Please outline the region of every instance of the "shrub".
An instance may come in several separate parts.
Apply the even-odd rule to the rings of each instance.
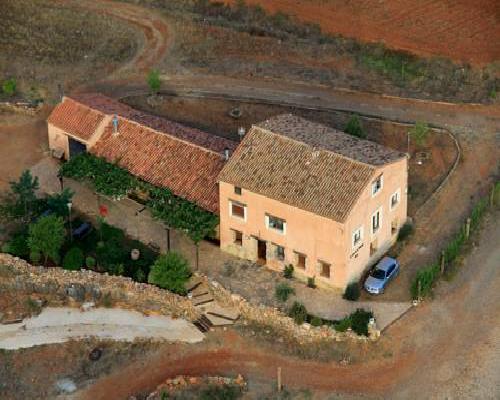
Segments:
[[[334,324],[334,329],[339,332],[346,332],[349,327],[350,329],[351,325],[351,321],[350,317],[347,317],[343,319]]]
[[[313,316],[311,319],[311,325],[314,326],[319,326],[323,325],[323,321],[320,317],[316,316]]]
[[[399,241],[403,241],[409,237],[414,232],[414,228],[412,224],[408,222],[401,227],[398,233],[398,237],[397,240]]]
[[[307,280],[307,287],[312,288],[316,288],[315,279],[315,277],[308,277]]]
[[[25,259],[29,258],[30,251],[27,243],[28,233],[26,229],[22,229],[21,231],[15,233],[9,241],[2,246],[2,252],[8,253],[21,258]]]
[[[117,264],[111,264],[107,265],[106,270],[110,275],[113,275],[120,276],[124,275],[125,269],[123,264],[119,263]]]
[[[96,261],[94,257],[88,256],[87,258],[86,256],[85,263],[86,267],[90,269],[94,268],[96,264]]]
[[[12,78],[5,81],[4,82],[2,86],[2,89],[3,93],[9,96],[13,96],[16,93],[17,89],[17,84],[16,80]]]
[[[135,277],[134,277],[137,282],[141,282],[141,283],[145,282],[146,278],[146,274],[144,272],[140,267],[135,273]]]
[[[242,391],[240,387],[232,385],[226,385],[222,386],[216,385],[211,385],[206,388],[202,389],[197,398],[200,400],[236,400],[242,396]]]
[[[353,115],[345,126],[344,131],[349,134],[355,136],[359,138],[366,138],[366,133],[365,133],[360,121],[359,117],[357,115]]]
[[[307,321],[308,315],[306,307],[303,304],[299,302],[295,301],[289,311],[289,316],[294,319],[295,323],[299,325],[300,325]]]
[[[72,247],[65,255],[63,259],[63,268],[69,270],[78,270],[82,268],[84,263],[84,256],[83,252],[80,248],[76,247]]]
[[[354,332],[355,332],[359,335],[368,336],[368,326],[369,320],[373,317],[372,313],[363,309],[357,309],[354,313],[350,314],[351,326]]]
[[[411,292],[414,299],[418,298],[418,286],[420,281],[421,291],[420,296],[424,297],[431,293],[432,287],[440,272],[440,267],[437,263],[424,268],[418,271],[415,279],[411,287]]]
[[[49,257],[57,263],[59,260],[59,253],[65,239],[65,232],[63,219],[59,216],[51,216],[43,217],[29,227],[29,234],[27,242],[30,250],[30,257],[33,262],[39,262],[41,257],[44,257],[45,266]]]
[[[427,124],[423,122],[416,122],[416,123],[413,128],[411,128],[409,132],[411,136],[414,140],[418,146],[423,146],[425,143],[427,139],[429,132],[429,128]]]
[[[284,277],[288,279],[292,279],[293,278],[294,268],[292,264],[291,264],[284,266],[284,271],[283,273]]]
[[[151,70],[148,74],[147,79],[147,83],[152,93],[154,94],[158,93],[159,90],[161,86],[161,82],[160,75],[158,70]]]
[[[358,282],[352,282],[347,285],[347,286],[343,295],[343,298],[350,301],[356,301],[359,299],[360,295],[360,290]]]
[[[282,302],[286,302],[288,299],[290,295],[295,294],[295,290],[286,283],[282,282],[284,283],[277,284],[275,294],[277,299]]]
[[[159,256],[155,262],[148,276],[148,282],[157,285],[162,288],[167,289],[175,293],[185,295],[186,291],[185,285],[191,275],[187,260],[179,254],[174,252],[170,252]]]
[[[113,238],[109,240],[102,243],[102,245],[97,246],[96,253],[99,264],[103,266],[107,269],[109,266],[122,263],[126,260],[127,252],[123,245],[122,241],[117,238]]]

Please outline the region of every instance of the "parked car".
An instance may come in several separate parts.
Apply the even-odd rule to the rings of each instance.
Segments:
[[[88,235],[92,230],[92,226],[91,224],[87,222],[83,222],[77,227],[72,230],[72,237],[74,238],[81,239]]]
[[[379,261],[369,274],[369,275],[365,281],[364,286],[365,290],[371,294],[381,294],[384,290],[389,281],[395,277],[399,272],[400,267],[399,262],[395,259],[389,257],[385,257]]]
[[[31,222],[34,223],[35,223],[40,219],[44,217],[45,217],[49,216],[53,214],[53,211],[49,209],[47,209],[40,214],[34,217]]]

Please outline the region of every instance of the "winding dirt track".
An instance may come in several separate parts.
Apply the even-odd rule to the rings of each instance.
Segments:
[[[471,377],[471,370],[483,375],[492,372],[481,370],[483,363],[498,369],[500,362],[500,344],[497,339],[500,314],[498,263],[500,256],[495,242],[500,235],[498,224],[490,223],[479,250],[473,254],[454,284],[455,288],[435,301],[421,306],[389,329],[382,341],[393,348],[393,358],[344,367],[338,365],[304,361],[259,348],[252,342],[229,333],[223,343],[208,350],[193,347],[183,352],[172,350],[171,354],[160,354],[154,359],[147,359],[147,369],[142,362],[131,365],[97,382],[79,395],[80,399],[122,399],[138,391],[150,389],[167,377],[180,373],[209,374],[242,372],[252,379],[273,379],[277,365],[283,368],[285,385],[329,392],[364,393],[396,398],[442,398],[441,394],[479,398],[497,398],[500,394],[500,382],[494,376],[487,386],[450,386],[453,377],[460,376],[465,385]],[[277,82],[255,82],[228,80],[222,77],[188,77],[170,77],[163,85],[165,90],[192,96],[226,97],[296,105],[306,108],[341,109],[397,120],[413,121],[424,120],[440,126],[466,126],[478,131],[475,137],[464,133],[463,140],[469,140],[465,161],[459,175],[438,198],[437,203],[427,214],[429,223],[438,219],[441,212],[445,212],[446,220],[455,221],[469,207],[468,196],[478,191],[477,179],[485,179],[495,172],[494,164],[498,157],[495,135],[500,119],[499,106],[455,105],[394,98],[372,94]],[[123,80],[125,75],[142,76],[166,55],[171,41],[166,23],[156,13],[136,6],[104,0],[96,1],[82,0],[78,6],[113,15],[135,26],[143,32],[144,42],[136,57],[94,88],[118,97],[147,91],[145,85]],[[445,233],[429,228],[422,231],[421,240],[439,243]],[[474,154],[476,137],[481,144],[484,155]],[[469,173],[473,176],[464,190],[460,180]],[[487,316],[480,325],[477,316]],[[453,198],[460,198],[453,208]],[[473,270],[474,280],[467,280]],[[470,370],[465,374],[462,366]]]

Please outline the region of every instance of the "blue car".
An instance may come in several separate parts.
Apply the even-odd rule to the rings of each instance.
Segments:
[[[397,260],[389,257],[384,257],[371,271],[364,284],[364,287],[367,292],[371,294],[381,294],[384,290],[389,281],[395,277],[399,272],[400,266]]]

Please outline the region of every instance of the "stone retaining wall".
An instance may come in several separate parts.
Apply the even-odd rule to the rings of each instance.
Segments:
[[[14,276],[5,279],[0,276],[0,287],[44,295],[54,295],[63,298],[69,298],[77,302],[91,301],[100,302],[106,295],[111,297],[112,302],[119,302],[138,311],[146,313],[156,313],[186,318],[191,321],[196,320],[200,315],[189,299],[177,295],[152,285],[134,282],[130,277],[112,276],[87,270],[75,271],[68,271],[58,267],[47,268],[40,266],[33,266],[21,259],[7,254],[0,253],[0,266],[4,265],[10,267]]]
[[[294,320],[278,309],[262,305],[258,306],[253,305],[237,294],[233,294],[226,289],[218,282],[205,277],[209,288],[213,296],[220,304],[237,308],[243,319],[256,324],[268,327],[280,336],[295,338],[300,344],[326,340],[335,341],[343,341],[349,339],[364,340],[362,341],[379,339],[380,333],[375,326],[369,326],[369,337],[359,336],[351,330],[344,332],[338,332],[328,326],[314,327],[309,324],[305,323],[301,325],[297,325]]]

